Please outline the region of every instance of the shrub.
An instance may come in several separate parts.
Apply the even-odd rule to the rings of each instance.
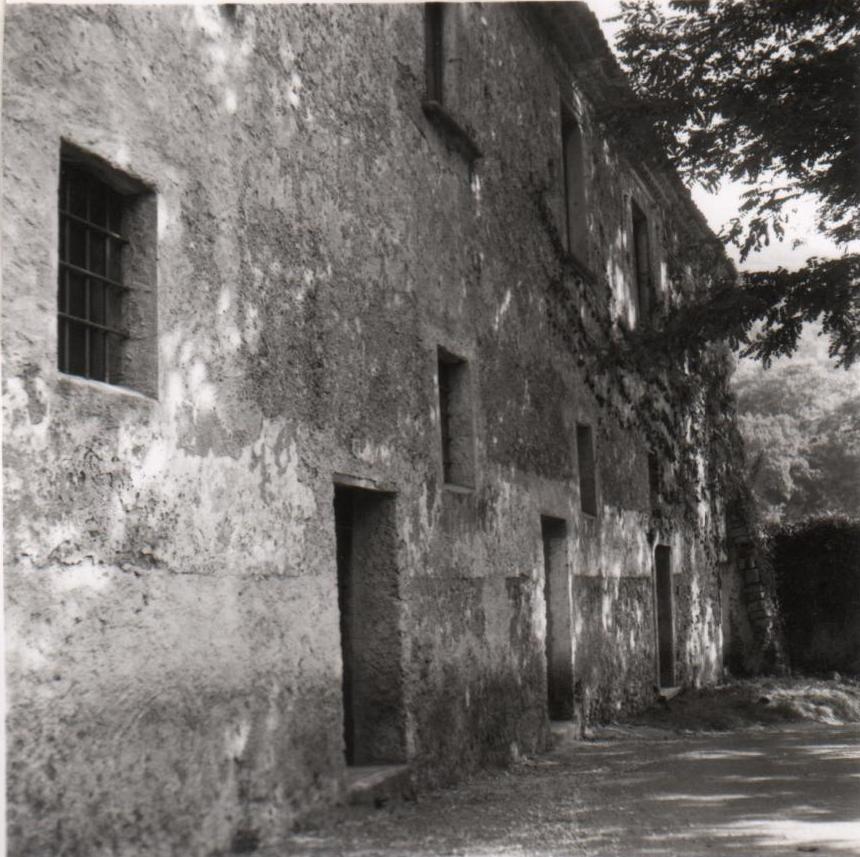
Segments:
[[[789,656],[792,667],[803,672],[820,673],[836,671],[860,675],[860,520],[835,516],[825,516],[779,526],[770,531],[769,540]]]

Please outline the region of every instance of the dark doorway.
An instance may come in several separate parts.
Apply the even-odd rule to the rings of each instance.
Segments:
[[[573,718],[572,608],[570,579],[566,553],[566,541],[567,531],[565,521],[555,518],[541,517],[541,525],[545,581],[545,597],[547,616],[546,646],[548,711],[551,720],[568,720]]]
[[[656,598],[659,681],[660,687],[673,687],[675,682],[674,667],[674,630],[672,600],[671,552],[669,546],[657,546],[655,550]]]
[[[395,499],[393,494],[336,484],[334,495],[338,588],[343,666],[344,731],[347,765],[362,765],[403,762],[404,758],[404,723],[402,703],[401,644],[399,625],[399,582],[396,562]]]

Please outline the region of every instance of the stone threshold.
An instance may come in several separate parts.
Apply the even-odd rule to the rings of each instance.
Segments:
[[[371,765],[351,766],[347,768],[345,779],[347,800],[349,804],[380,807],[391,801],[414,799],[414,788],[408,764],[388,764],[386,765]]]

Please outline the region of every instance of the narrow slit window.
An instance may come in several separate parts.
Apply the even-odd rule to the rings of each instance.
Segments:
[[[443,478],[446,484],[470,488],[474,486],[474,441],[469,366],[466,361],[440,348],[438,352],[438,386]]]
[[[588,425],[579,424],[577,428],[577,452],[581,506],[583,512],[592,516],[597,516],[596,472],[592,428]]]
[[[647,217],[635,202],[632,202],[632,237],[634,284],[634,299],[637,310],[637,318],[641,323],[646,324],[650,323],[653,301],[653,283],[650,254],[649,227]]]
[[[439,105],[444,104],[444,27],[445,3],[426,3],[425,8],[426,73],[426,99]]]
[[[587,251],[583,142],[580,126],[572,112],[562,104],[562,144],[563,188],[565,224],[565,250],[585,264]]]

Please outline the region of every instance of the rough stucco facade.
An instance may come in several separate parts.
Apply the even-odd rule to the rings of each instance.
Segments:
[[[447,10],[444,117],[425,107],[425,14],[423,6],[7,7],[3,86],[3,326],[9,837],[15,855],[220,854],[273,841],[302,814],[344,794],[344,698],[334,494],[368,501],[351,524],[361,568],[378,569],[385,608],[354,617],[353,645],[362,649],[364,629],[386,627],[365,646],[383,664],[390,750],[374,750],[380,761],[404,761],[422,784],[544,748],[548,736],[546,570],[554,563],[552,626],[570,717],[605,718],[647,703],[658,680],[655,548],[663,547],[670,566],[675,685],[712,682],[721,675],[720,574],[727,575],[719,436],[727,424],[724,367],[718,354],[676,371],[694,393],[678,398],[671,377],[648,379],[610,359],[634,323],[631,199],[647,217],[655,317],[706,283],[720,262],[709,233],[680,185],[650,150],[636,151],[612,125],[610,92],[618,82],[595,22],[580,3],[554,7],[477,4]],[[58,176],[63,145],[74,146],[143,186],[156,216],[134,239],[158,256],[150,281],[158,307],[148,362],[150,395],[57,371]],[[575,116],[581,136],[584,229],[578,264],[566,254],[561,103]],[[469,457],[469,485],[446,485],[440,443],[440,353],[459,360],[457,439]],[[597,514],[582,512],[578,425],[592,428]],[[658,455],[661,489],[649,489],[649,449]]]

